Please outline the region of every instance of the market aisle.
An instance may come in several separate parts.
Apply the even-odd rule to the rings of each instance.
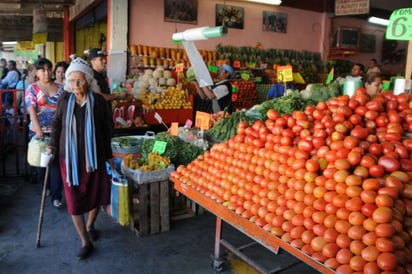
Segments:
[[[171,231],[140,238],[131,233],[128,227],[120,227],[106,213],[99,216],[96,226],[101,232],[101,238],[95,243],[96,251],[88,260],[80,261],[75,255],[81,245],[71,221],[70,217],[65,209],[59,210],[53,208],[49,200],[46,201],[44,220],[41,241],[42,248],[35,248],[38,216],[41,196],[41,186],[29,184],[20,179],[16,179],[12,182],[0,182],[0,273],[108,273],[213,273],[210,265],[214,247],[215,217],[208,213],[192,218],[171,223]],[[272,257],[281,262],[299,263],[280,273],[318,273],[286,253]],[[230,261],[236,262],[232,270],[227,270],[221,273],[253,273],[247,266],[230,256]],[[240,235],[226,224],[223,229],[233,238],[238,239]],[[229,263],[225,263],[225,269],[230,269]]]

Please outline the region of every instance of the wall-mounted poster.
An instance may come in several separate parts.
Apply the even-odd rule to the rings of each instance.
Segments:
[[[174,22],[192,24],[197,24],[197,12],[198,0],[164,0],[164,21],[169,22]]]
[[[244,8],[219,4],[216,4],[216,26],[220,26],[224,23],[226,27],[234,28],[243,29],[244,21]]]
[[[375,53],[376,49],[375,47],[376,45],[376,36],[371,34],[361,34],[360,47],[360,52],[367,53]]]
[[[286,33],[287,31],[287,14],[283,13],[271,12],[267,11],[263,11],[263,31],[267,31],[276,32]]]

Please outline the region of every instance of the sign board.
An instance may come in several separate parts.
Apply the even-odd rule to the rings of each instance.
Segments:
[[[155,143],[154,143],[152,152],[158,152],[159,154],[160,155],[164,153],[166,149],[167,145],[167,142],[161,141],[155,141]]]
[[[389,24],[386,31],[386,39],[399,40],[412,40],[412,8],[405,8],[403,9],[399,9],[394,11],[391,15],[389,20]]]
[[[205,130],[209,130],[210,128],[210,124],[211,114],[209,113],[197,111],[196,114],[195,123],[195,127],[201,129]]]
[[[278,66],[277,69],[277,74],[278,82],[289,82],[293,81],[293,73],[292,66],[288,65],[286,66]]]
[[[359,14],[368,14],[369,12],[369,0],[336,0],[335,3],[335,15],[338,16],[352,15]]]

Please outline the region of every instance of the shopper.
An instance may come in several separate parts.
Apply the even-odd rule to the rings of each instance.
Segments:
[[[50,142],[47,150],[57,156],[60,163],[62,177],[64,178],[64,187],[68,211],[83,245],[77,254],[80,259],[87,258],[93,251],[94,247],[91,241],[97,241],[98,233],[95,229],[94,225],[99,212],[99,207],[110,204],[110,196],[111,184],[107,174],[105,162],[108,161],[114,167],[111,148],[112,124],[106,121],[111,121],[111,112],[102,96],[93,91],[98,88],[93,76],[93,71],[83,59],[77,58],[70,65],[65,73],[66,79],[65,91],[59,99],[57,110],[52,126],[52,133]],[[84,217],[84,213],[88,213],[87,222]]]
[[[65,72],[68,66],[68,65],[65,61],[61,61],[57,63],[56,64],[53,72],[54,78],[54,82],[57,83],[64,85],[65,76]]]
[[[50,136],[51,128],[51,124],[56,111],[58,97],[62,94],[64,88],[62,84],[57,84],[52,81],[52,65],[51,61],[45,58],[40,58],[35,62],[36,75],[38,80],[30,85],[26,90],[25,99],[27,110],[30,116],[29,133],[29,140],[34,137],[39,139],[43,139]],[[59,208],[63,207],[62,200],[62,180],[58,161],[52,161],[49,166],[50,176],[50,184],[51,200],[54,207]],[[39,167],[37,170],[38,174],[38,181],[43,183],[45,175],[46,168]]]
[[[0,79],[4,79],[4,78],[7,74],[8,70],[7,65],[7,60],[5,58],[1,58],[0,61]]]
[[[111,93],[106,77],[105,72],[106,74],[106,56],[103,50],[96,48],[94,48],[89,51],[89,57],[91,65],[93,69],[94,79],[96,79],[97,83],[100,88],[99,90],[95,90],[95,92],[103,96],[107,102],[111,110],[111,100],[125,99],[127,94],[123,91],[114,93]]]
[[[357,63],[355,64],[354,64],[352,69],[351,71],[351,75],[346,77],[346,80],[358,81],[362,81],[364,79],[362,79],[364,72],[364,66],[362,64],[358,63]]]
[[[378,93],[382,90],[382,78],[380,74],[375,72],[371,73],[367,73],[365,81],[364,86],[366,90],[366,93],[372,98],[376,97]]]
[[[377,64],[377,60],[374,58],[373,58],[369,60],[369,67],[367,71],[367,74],[374,72],[377,73],[381,73],[381,69],[379,68]]]
[[[207,86],[203,87],[199,87],[198,82],[194,81],[198,95],[204,100],[212,100],[212,104],[213,112],[217,113],[226,109],[228,113],[232,113],[233,109],[232,96],[232,88],[231,84],[229,80],[230,77],[233,73],[233,68],[229,65],[226,64],[222,66],[218,66],[218,72],[217,77],[219,81],[215,84],[209,87]]]
[[[18,90],[23,90],[21,93],[17,94],[17,101],[19,106],[23,107],[23,105],[25,94],[27,89],[32,83],[36,82],[36,69],[35,65],[31,64],[30,63],[27,67],[26,72],[23,76],[21,80],[17,83],[16,88]],[[26,109],[27,111],[27,106]]]

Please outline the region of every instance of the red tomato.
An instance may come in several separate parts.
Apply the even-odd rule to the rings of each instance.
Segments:
[[[267,111],[267,115],[268,119],[275,120],[280,117],[279,113],[273,109],[271,109]]]
[[[368,131],[366,129],[359,126],[355,126],[351,131],[350,135],[360,140],[361,140],[365,139],[368,135]]]
[[[398,170],[400,167],[400,163],[395,159],[391,157],[387,156],[381,156],[378,161],[378,164],[384,167],[385,171],[390,172]]]

